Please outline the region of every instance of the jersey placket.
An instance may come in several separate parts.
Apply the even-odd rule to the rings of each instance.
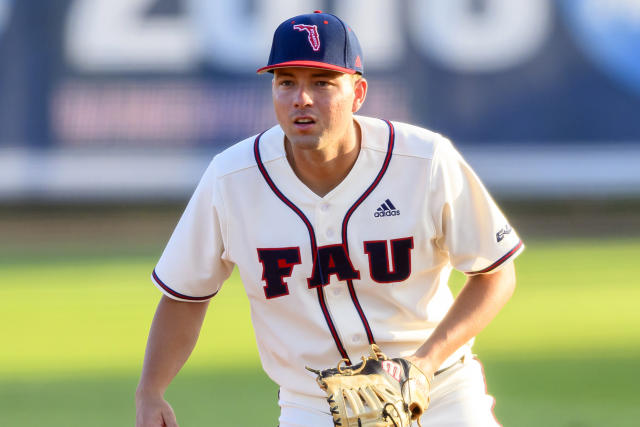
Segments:
[[[356,294],[352,277],[340,282],[329,282],[331,289],[327,299],[331,304],[332,310],[340,320],[345,317],[344,322],[336,321],[336,328],[342,332],[343,336],[348,338],[345,343],[357,348],[365,343],[374,344],[375,340],[368,321]],[[316,212],[317,221],[325,217],[321,214],[333,210],[340,211],[338,215],[325,215],[332,220],[325,225],[318,224],[325,229],[325,238],[333,244],[340,244],[348,260],[349,258],[348,225],[352,215],[377,186],[384,175],[390,163],[395,143],[395,134],[393,126],[390,122],[385,120],[389,128],[389,135],[387,151],[383,164],[374,180],[364,192],[350,207],[338,206],[334,210],[326,201],[318,205]],[[341,217],[342,219],[337,237],[334,228]],[[351,314],[355,313],[356,317],[352,318]],[[350,330],[356,325],[358,329]],[[336,291],[335,285],[339,286]],[[332,308],[337,306],[338,309]]]
[[[353,279],[360,279],[359,272],[355,271],[349,259],[348,228],[349,220],[354,212],[377,186],[388,167],[392,156],[395,139],[394,127],[389,121],[385,120],[389,130],[388,144],[385,159],[376,177],[360,197],[349,206],[343,203],[332,206],[330,197],[316,203],[315,216],[312,223],[302,210],[277,187],[270,176],[261,159],[260,148],[260,140],[263,134],[258,135],[254,142],[254,156],[258,167],[264,179],[277,197],[298,215],[307,227],[313,256],[313,280],[309,280],[309,287],[316,290],[319,304],[336,345],[342,357],[349,360],[343,337],[361,352],[361,344],[367,341],[371,344],[375,343],[368,321],[357,297],[353,283]],[[340,265],[330,266],[334,255],[339,258]],[[324,287],[329,287],[334,293],[327,293]],[[342,272],[347,272],[344,277],[340,277]]]
[[[325,279],[329,282],[322,287],[328,311],[347,353],[354,354],[362,353],[361,349],[355,349],[367,342],[366,336],[363,331],[360,318],[350,297],[347,280],[340,280],[337,274],[332,274]],[[319,247],[342,245],[348,258],[348,252],[343,244],[340,231],[340,222],[344,215],[344,207],[334,204],[329,201],[322,201],[317,204],[315,211],[316,224],[315,225]]]
[[[301,209],[284,194],[280,190],[273,181],[263,163],[261,157],[259,144],[264,132],[257,136],[254,142],[254,156],[259,170],[268,185],[275,195],[296,214],[305,225],[307,229],[309,237],[309,241],[314,267],[318,259],[318,245],[315,228],[317,224],[313,224]],[[328,328],[333,338],[337,348],[342,358],[349,360],[348,356],[331,315],[328,309],[324,290],[324,286],[315,287],[317,298]],[[321,268],[318,275],[321,282],[323,281],[324,273]]]

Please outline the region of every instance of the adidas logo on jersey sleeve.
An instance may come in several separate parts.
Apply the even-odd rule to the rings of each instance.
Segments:
[[[374,213],[374,217],[379,217],[396,216],[400,215],[400,210],[397,209],[389,199],[386,199],[377,209]]]

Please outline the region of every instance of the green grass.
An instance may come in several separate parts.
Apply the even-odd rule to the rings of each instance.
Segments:
[[[640,377],[640,289],[636,260],[640,250],[640,240],[603,240],[583,240],[532,243],[518,261],[518,288],[512,300],[478,339],[475,348],[485,365],[490,393],[497,398],[496,414],[505,426],[634,426],[640,418],[637,384]],[[148,328],[160,294],[147,279],[156,257],[132,254],[125,256],[69,255],[16,256],[0,260],[0,316],[2,348],[0,352],[0,426],[132,426],[134,417],[133,394],[141,365]],[[235,274],[212,303],[194,355],[166,393],[183,427],[211,425],[224,426],[272,426],[277,424],[276,386],[261,372],[242,285]],[[459,288],[462,277],[456,274],[453,287]]]

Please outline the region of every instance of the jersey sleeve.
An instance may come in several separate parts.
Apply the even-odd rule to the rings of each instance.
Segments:
[[[215,159],[204,174],[182,215],[151,276],[153,283],[166,295],[174,299],[184,301],[204,301],[214,296],[231,273],[234,264],[224,258],[225,251],[224,238],[224,212],[215,173]]]
[[[522,252],[524,245],[475,173],[447,139],[441,138],[434,151],[430,187],[431,212],[437,237],[436,242],[439,248],[447,252],[453,267],[467,274],[478,274],[496,271]]]

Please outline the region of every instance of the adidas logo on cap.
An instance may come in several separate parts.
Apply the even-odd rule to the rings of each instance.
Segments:
[[[380,205],[374,213],[374,217],[379,217],[396,216],[400,215],[400,212],[393,204],[389,199],[386,199],[385,202]]]

